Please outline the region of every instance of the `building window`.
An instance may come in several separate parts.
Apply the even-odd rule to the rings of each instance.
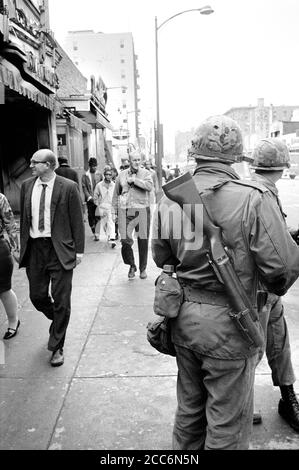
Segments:
[[[126,77],[126,75],[125,74],[121,74],[121,79],[125,79]]]
[[[123,123],[127,123],[128,122],[126,118],[125,120],[124,118]]]
[[[121,59],[121,63],[124,64],[125,63],[125,59]]]
[[[120,48],[124,48],[124,40],[121,40],[120,44]]]
[[[127,106],[126,103],[123,103],[122,107],[124,108],[122,109],[126,109]]]
[[[122,89],[122,93],[125,94],[126,92],[126,88],[123,87]]]

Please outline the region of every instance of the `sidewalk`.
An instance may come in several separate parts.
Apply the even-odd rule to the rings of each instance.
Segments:
[[[157,353],[146,341],[146,324],[154,316],[152,308],[155,279],[159,272],[149,254],[148,280],[140,280],[138,276],[131,282],[127,280],[128,267],[123,265],[120,254],[120,244],[113,250],[104,242],[94,242],[87,227],[86,253],[82,263],[74,273],[71,322],[68,329],[65,347],[65,364],[59,368],[52,368],[49,364],[50,353],[47,347],[49,321],[40,313],[35,310],[28,299],[28,286],[25,271],[15,269],[13,283],[21,307],[20,312],[21,327],[16,338],[5,343],[5,366],[0,366],[0,449],[62,450],[171,450],[171,439],[173,422],[176,406],[176,359]],[[278,416],[277,409],[280,391],[272,386],[270,372],[265,359],[257,370],[255,408],[263,413],[263,424],[254,427],[251,448],[256,449],[299,449],[299,436]],[[296,306],[299,293],[299,281],[284,299],[291,338],[294,369],[299,370],[299,320]],[[6,325],[3,309],[0,305],[0,338],[5,333]],[[299,381],[295,387],[298,393]]]

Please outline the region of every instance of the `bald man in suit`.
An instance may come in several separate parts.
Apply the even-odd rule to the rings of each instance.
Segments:
[[[61,366],[64,362],[64,355],[63,348],[71,311],[71,295],[73,270],[82,260],[84,249],[84,225],[81,200],[78,185],[74,182],[55,174],[57,159],[53,152],[49,148],[36,151],[31,159],[32,177],[22,183],[21,195],[20,241],[21,245],[20,256],[20,267],[26,267],[27,276],[29,281],[30,298],[35,308],[43,313],[51,322],[48,349],[53,353],[50,362],[53,367]],[[49,288],[51,282],[51,295],[49,295]]]

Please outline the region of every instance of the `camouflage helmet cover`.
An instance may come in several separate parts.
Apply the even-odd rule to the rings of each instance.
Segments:
[[[212,116],[205,120],[196,130],[193,138],[191,147],[188,153],[198,159],[212,161],[218,161],[228,163],[233,163],[242,161],[243,157],[243,141],[240,127],[234,120],[226,116],[221,115],[219,116]]]
[[[276,138],[266,138],[268,139],[263,139],[258,143],[253,152],[252,157],[253,159],[252,168],[256,169],[273,171],[277,170],[281,170],[290,167],[290,158],[288,149],[285,143]]]

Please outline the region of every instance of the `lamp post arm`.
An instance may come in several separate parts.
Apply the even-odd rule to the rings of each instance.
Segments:
[[[158,31],[161,27],[174,18],[188,12],[199,11],[199,13],[202,9],[202,8],[200,9],[191,9],[182,11],[170,17],[163,22],[158,26],[156,26],[156,27]]]

